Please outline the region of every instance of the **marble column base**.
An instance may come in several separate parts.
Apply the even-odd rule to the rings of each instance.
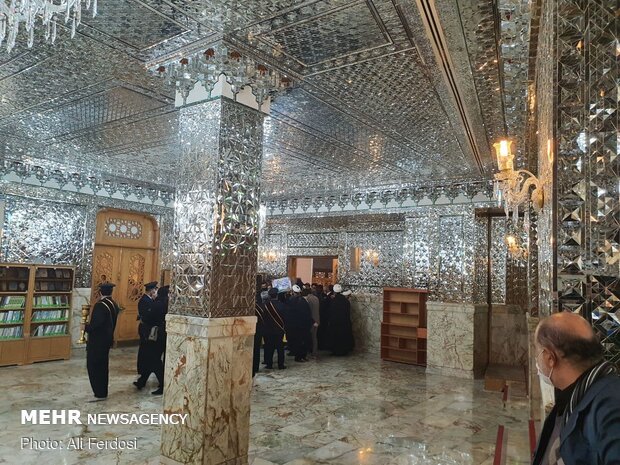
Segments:
[[[488,309],[486,305],[477,305],[461,303],[427,302],[427,326],[428,330],[427,349],[427,373],[464,378],[478,378],[483,376],[488,362],[488,353],[487,349],[488,339]]]
[[[184,425],[163,425],[162,430],[161,450],[162,456],[161,463],[168,464],[213,465],[247,465],[249,439],[250,399],[252,383],[252,354],[256,317],[205,318],[168,314],[167,319],[167,339],[164,400],[164,413],[189,414]]]
[[[520,306],[514,305],[494,304],[492,308],[492,323],[490,361],[491,364],[497,364],[513,366],[526,366],[528,363],[528,330],[525,313]]]

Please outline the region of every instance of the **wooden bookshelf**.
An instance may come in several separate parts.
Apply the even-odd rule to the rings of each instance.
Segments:
[[[71,341],[70,330],[72,293],[74,284],[74,267],[68,266],[7,264],[0,264],[0,366],[29,363],[70,358]]]
[[[402,288],[383,288],[383,321],[381,325],[381,358],[385,360],[422,366],[426,366],[427,350],[426,308],[427,290]]]

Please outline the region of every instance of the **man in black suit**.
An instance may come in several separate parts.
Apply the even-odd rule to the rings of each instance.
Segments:
[[[161,344],[163,336],[163,331],[160,335],[160,327],[163,327],[163,320],[165,319],[164,304],[155,301],[158,291],[158,284],[156,281],[145,284],[145,293],[138,303],[138,317],[140,321],[138,330],[140,338],[140,342],[137,365],[140,378],[133,383],[140,391],[145,385],[152,372],[156,375],[159,383],[159,388],[151,393],[154,395],[159,395],[163,394],[163,368]]]
[[[85,327],[85,331],[88,335],[87,346],[87,369],[91,386],[95,397],[95,401],[107,399],[108,393],[109,371],[109,351],[113,344],[114,332],[118,316],[120,310],[117,304],[112,300],[111,295],[113,290],[114,284],[105,282],[99,285],[101,297],[99,301],[94,305],[91,315],[90,321]]]

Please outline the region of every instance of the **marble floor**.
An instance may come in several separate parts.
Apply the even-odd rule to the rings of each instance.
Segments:
[[[481,382],[426,375],[421,368],[380,361],[375,355],[357,355],[346,358],[325,357],[302,365],[289,360],[287,370],[262,371],[255,379],[252,400],[250,465],[363,465],[492,465],[497,428],[500,423],[505,426],[507,439],[505,464],[528,464],[527,408],[525,400],[513,400],[503,409],[500,393],[484,393]],[[106,402],[86,403],[91,397],[83,355],[77,352],[72,360],[0,369],[0,464],[157,464],[158,460],[159,426],[90,425],[21,425],[20,409],[80,409],[82,414],[106,412],[155,413],[161,409],[161,397],[151,396],[150,389],[137,392],[131,383],[134,379],[136,348],[114,349],[111,365],[110,397]],[[65,441],[79,436],[84,437],[137,439],[136,450],[41,450],[21,449],[22,437]]]

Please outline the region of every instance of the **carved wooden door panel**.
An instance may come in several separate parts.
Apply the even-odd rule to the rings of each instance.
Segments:
[[[94,250],[93,258],[91,304],[93,305],[100,297],[98,286],[103,282],[109,282],[116,283],[120,277],[121,249],[117,247],[96,246]],[[116,296],[116,291],[113,295]]]
[[[120,341],[137,339],[138,335],[137,329],[138,325],[137,318],[138,313],[137,304],[144,292],[144,283],[151,281],[151,273],[148,271],[152,269],[154,252],[152,250],[123,248],[121,256],[119,285],[116,294],[116,298],[120,301],[124,308],[117,324],[116,338]]]

